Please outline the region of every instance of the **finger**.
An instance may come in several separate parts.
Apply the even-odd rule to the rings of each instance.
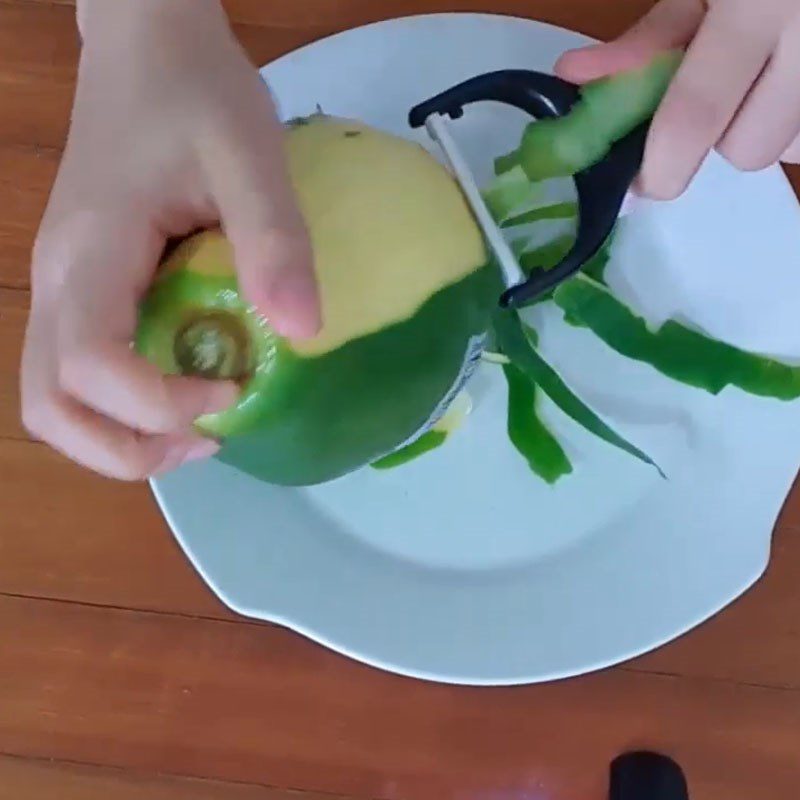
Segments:
[[[787,34],[778,45],[766,68],[719,144],[718,151],[737,168],[744,170],[761,170],[786,156],[791,160],[793,145],[800,131],[800,51],[787,43],[797,38]]]
[[[228,382],[205,380],[193,377],[164,376],[154,364],[145,361],[130,349],[128,342],[121,336],[107,339],[107,332],[84,327],[82,331],[68,337],[60,349],[58,376],[60,388],[85,405],[133,429],[150,434],[178,433],[187,431],[199,416],[221,412],[235,403],[238,392],[236,386]]]
[[[708,154],[717,144],[753,83],[757,80],[775,43],[765,24],[751,20],[751,14],[743,14],[739,0],[713,6],[691,44],[652,121],[638,187],[643,194],[659,199],[673,199],[682,193]]]
[[[58,396],[47,404],[45,420],[37,435],[62,454],[85,467],[110,478],[130,481],[141,480],[172,469],[189,460],[210,457],[220,448],[215,441],[196,437],[150,436],[139,434],[92,411],[66,396]]]
[[[662,0],[654,8],[623,34],[611,42],[598,44],[569,51],[563,54],[555,65],[556,74],[567,80],[582,83],[624,70],[633,69],[643,65],[658,52],[683,46],[693,37],[705,16],[705,7],[702,0]]]
[[[172,469],[189,460],[210,457],[218,450],[218,443],[200,436],[148,436],[140,434],[92,411],[60,392],[55,385],[56,358],[51,308],[41,305],[32,310],[27,328],[22,360],[20,395],[23,424],[33,438],[44,441],[69,458],[109,477],[133,480]]]
[[[795,139],[784,152],[781,157],[781,161],[787,163],[796,164],[800,163],[800,134]]]
[[[322,323],[310,240],[304,221],[296,203],[283,152],[283,131],[268,102],[241,110],[232,125],[219,130],[205,140],[201,148],[201,158],[224,229],[233,246],[239,279],[244,295],[267,317],[278,332],[289,337],[306,338],[317,333]]]
[[[159,237],[144,220],[130,212],[122,226],[114,214],[97,219],[91,234],[71,244],[68,270],[70,291],[63,294],[58,322],[57,367],[59,386],[71,397],[99,413],[138,431],[153,434],[186,432],[198,416],[223,410],[233,403],[238,393],[234,384],[191,377],[164,376],[156,366],[137,355],[130,346],[137,323],[137,304],[151,277],[161,249]],[[126,261],[120,264],[121,253]]]

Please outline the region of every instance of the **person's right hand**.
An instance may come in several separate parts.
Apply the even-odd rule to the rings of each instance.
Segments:
[[[566,52],[556,63],[556,73],[580,84],[621,70],[639,67],[662,50],[686,48],[685,57],[652,120],[641,171],[634,188],[653,199],[672,200],[684,192],[710,151],[715,149],[739,170],[760,170],[780,161],[800,163],[800,1],[790,0],[659,0],[644,17],[615,40]]]
[[[198,415],[221,410],[233,402],[238,392],[233,384],[183,377],[165,377],[131,350],[139,300],[150,284],[167,239],[219,222],[234,247],[239,283],[247,300],[266,316],[278,332],[298,339],[316,334],[321,324],[310,240],[294,198],[283,155],[283,133],[264,83],[233,37],[218,0],[79,0],[78,10],[84,42],[68,142],[34,248],[31,274],[32,306],[23,353],[21,383],[23,422],[30,433],[79,463],[106,476],[130,480],[143,479],[192,459],[210,456],[219,445],[192,432],[192,422]]]

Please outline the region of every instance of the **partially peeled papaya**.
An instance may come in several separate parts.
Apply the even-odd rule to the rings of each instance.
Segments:
[[[453,176],[431,155],[417,144],[355,121],[315,114],[287,126],[287,150],[290,173],[311,238],[323,318],[323,329],[314,338],[292,342],[276,334],[238,291],[232,248],[220,230],[206,230],[188,238],[167,257],[141,307],[135,348],[167,373],[237,380],[241,386],[240,399],[229,409],[197,419],[196,429],[223,442],[218,459],[267,482],[286,485],[308,485],[332,480],[385,456],[427,431],[462,386],[478,360],[500,288],[481,233]]]

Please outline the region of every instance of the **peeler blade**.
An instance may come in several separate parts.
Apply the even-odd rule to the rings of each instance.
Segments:
[[[435,112],[425,119],[425,127],[429,135],[440,147],[465,197],[473,212],[490,248],[496,259],[503,277],[505,288],[509,289],[524,283],[526,276],[511,248],[494,220],[485,203],[473,175],[449,130],[447,118]]]

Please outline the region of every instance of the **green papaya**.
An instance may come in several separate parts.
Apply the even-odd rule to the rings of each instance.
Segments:
[[[434,424],[463,385],[477,361],[501,287],[481,232],[454,178],[422,146],[359,122],[332,117],[319,113],[287,125],[286,142],[290,175],[311,236],[323,318],[322,330],[314,338],[293,342],[278,335],[239,293],[230,244],[220,230],[205,230],[185,240],[168,256],[141,304],[135,348],[165,373],[238,380],[242,393],[232,408],[196,419],[197,430],[222,442],[218,459],[262,480],[281,485],[309,485],[332,480],[386,456],[420,436]]]

